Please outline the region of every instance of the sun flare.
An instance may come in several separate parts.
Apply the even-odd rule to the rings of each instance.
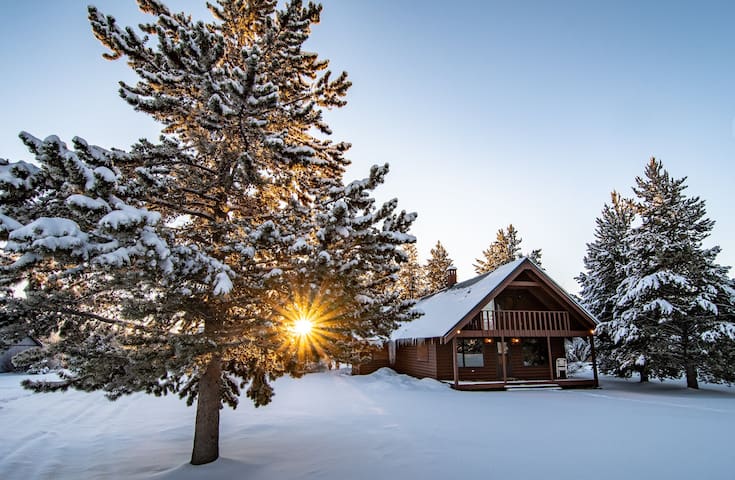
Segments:
[[[293,329],[294,333],[300,336],[305,336],[310,334],[312,330],[313,326],[313,322],[307,318],[298,318],[294,323]]]
[[[285,305],[275,307],[282,319],[280,331],[283,335],[281,350],[292,350],[300,362],[314,361],[331,356],[330,351],[334,349],[334,343],[343,338],[340,334],[338,327],[344,311],[340,304],[331,291],[329,284],[325,283],[320,285],[309,284],[293,286],[290,299]]]

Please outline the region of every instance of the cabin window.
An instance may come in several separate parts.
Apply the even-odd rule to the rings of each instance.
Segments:
[[[523,364],[525,367],[548,366],[548,350],[546,342],[541,339],[532,338],[530,339],[524,339],[522,345],[522,354]]]
[[[457,350],[457,363],[458,367],[480,367],[484,366],[483,351],[483,343],[481,339],[471,338],[473,339],[458,339]]]
[[[420,343],[418,344],[417,345],[417,360],[420,361],[428,361],[428,345],[425,343]]]

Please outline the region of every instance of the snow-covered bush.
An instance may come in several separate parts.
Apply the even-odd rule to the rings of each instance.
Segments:
[[[587,362],[590,360],[591,352],[591,347],[589,342],[587,339],[579,337],[575,337],[570,340],[565,340],[566,356],[568,362]]]

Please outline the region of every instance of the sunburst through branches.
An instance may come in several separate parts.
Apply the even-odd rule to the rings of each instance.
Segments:
[[[282,349],[293,349],[300,362],[314,361],[324,358],[330,358],[329,345],[340,337],[336,328],[337,322],[344,312],[326,284],[318,286],[310,284],[305,286],[294,288],[291,301],[285,308],[278,308],[279,313],[283,316],[288,334]]]
[[[293,330],[296,335],[302,336],[309,335],[311,331],[314,324],[311,319],[307,318],[299,318],[294,322]]]

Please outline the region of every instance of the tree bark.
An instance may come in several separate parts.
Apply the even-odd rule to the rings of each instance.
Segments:
[[[686,327],[682,333],[682,343],[683,357],[687,386],[689,388],[698,389],[697,370],[691,359],[690,344],[690,329]]]
[[[699,388],[698,384],[697,375],[697,371],[695,366],[688,363],[686,366],[686,379],[688,388],[697,389]]]
[[[197,400],[197,406],[194,441],[191,460],[190,464],[199,465],[215,461],[219,456],[219,427],[221,400],[220,384],[222,368],[221,359],[215,355],[210,361],[204,373],[199,381],[199,388]]]
[[[648,370],[645,366],[640,369],[640,382],[643,383],[648,382],[649,380]]]

